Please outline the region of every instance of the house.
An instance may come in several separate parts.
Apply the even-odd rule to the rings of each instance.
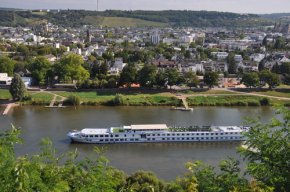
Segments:
[[[252,54],[250,57],[250,60],[256,62],[260,63],[258,62],[260,62],[265,58],[265,54],[255,53],[256,54]]]
[[[226,52],[211,52],[211,55],[216,57],[218,61],[219,60],[222,60],[227,58],[228,57],[228,53]]]
[[[235,54],[234,59],[236,62],[240,62],[244,60],[243,59],[242,55],[236,55]]]

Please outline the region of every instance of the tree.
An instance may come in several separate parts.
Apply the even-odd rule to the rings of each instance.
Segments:
[[[263,71],[259,73],[260,82],[265,83],[267,83],[269,87],[269,89],[273,89],[272,88],[279,85],[280,81],[279,76],[277,74],[271,73],[271,72],[267,70],[263,70]]]
[[[276,40],[275,45],[274,43],[274,48],[277,49],[283,49],[285,46],[285,39],[282,37],[278,37]]]
[[[280,74],[281,72],[280,66],[279,66],[277,62],[272,68],[271,71],[273,73]]]
[[[34,80],[37,85],[44,85],[47,83],[47,79],[48,75],[47,72],[51,69],[51,65],[47,58],[40,56],[41,57],[37,57],[28,64],[28,68],[30,71]]]
[[[165,77],[167,81],[167,84],[170,86],[170,90],[172,86],[177,84],[179,80],[179,72],[175,69],[173,68],[169,68],[171,69],[166,69],[165,72]]]
[[[228,72],[231,74],[236,74],[237,70],[237,66],[236,62],[234,58],[235,57],[235,53],[231,52],[232,53],[229,53],[227,60],[228,66],[229,64],[228,68]]]
[[[204,83],[210,87],[208,88],[211,88],[216,85],[218,85],[218,74],[215,72],[206,72],[204,76]]]
[[[259,71],[263,71],[265,68],[266,58],[262,59],[259,63],[258,68]]]
[[[156,81],[157,71],[157,67],[154,65],[146,65],[139,71],[138,76],[138,81],[142,87],[153,87],[154,84],[155,86]]]
[[[136,82],[137,73],[137,69],[135,68],[134,64],[129,64],[125,66],[122,71],[120,75],[119,84],[120,85],[122,86],[125,85],[128,87],[131,87],[131,84]]]
[[[125,191],[132,191],[149,192],[153,192],[151,191],[158,192],[162,192],[165,186],[164,185],[153,173],[141,171],[138,171],[127,178],[126,181],[125,188],[124,186]]]
[[[164,72],[160,70],[161,71],[158,71],[156,78],[156,84],[157,86],[162,88],[165,87],[166,81],[166,76]]]
[[[10,87],[10,94],[11,94],[14,101],[21,101],[24,97],[26,90],[25,86],[19,74],[14,74]]]
[[[191,54],[189,50],[186,50],[184,54],[184,56],[186,59],[190,59],[191,58]]]
[[[184,74],[185,82],[187,85],[188,86],[191,88],[192,87],[197,87],[199,83],[199,80],[197,76],[192,71],[188,71],[190,72],[187,72]]]
[[[5,56],[1,56],[0,59],[0,73],[6,73],[10,76],[12,76],[13,75],[14,67],[16,63],[16,62],[9,58]]]
[[[259,85],[259,77],[257,73],[255,72],[250,72],[252,73],[247,73],[243,75],[241,82],[242,83],[247,87],[255,87]]]
[[[249,120],[248,125],[249,123],[250,127],[249,131],[244,134],[247,139],[245,143],[246,147],[240,148],[240,153],[248,160],[247,166],[247,170],[253,177],[259,181],[264,183],[269,186],[274,188],[275,191],[283,192],[290,191],[290,163],[289,159],[290,153],[290,149],[289,145],[290,141],[290,110],[286,108],[279,108],[276,112],[280,117],[276,117],[272,119],[269,123],[263,124],[256,120]]]
[[[83,66],[84,62],[81,56],[79,55],[74,54],[70,54],[63,57],[62,58],[58,63],[54,65],[54,70],[56,75],[58,76],[61,81],[68,82],[72,82],[76,81],[81,82],[89,78],[89,72],[86,70],[85,70]]]

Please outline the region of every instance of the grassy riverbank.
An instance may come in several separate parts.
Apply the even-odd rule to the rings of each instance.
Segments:
[[[176,97],[181,94],[187,97],[187,101],[190,106],[254,106],[271,105],[280,104],[290,106],[290,101],[277,98],[267,98],[267,96],[285,97],[290,99],[290,93],[286,92],[270,91],[257,92],[261,95],[265,95],[266,96],[243,95],[233,92],[225,90],[208,90],[198,91],[177,92],[173,93],[167,92],[156,92],[136,91],[132,90],[124,92],[118,93],[115,91],[103,91],[98,92],[94,91],[84,92],[68,92],[64,91],[46,92],[28,92],[26,99],[22,104],[31,105],[48,105],[53,99],[56,94],[55,104],[61,101],[61,96],[66,98],[72,95],[77,96],[83,105],[91,105],[95,106],[100,105],[105,105],[144,106],[181,106],[181,100]],[[0,100],[7,100],[12,98],[8,90],[0,89]],[[120,101],[116,101],[117,98]]]
[[[264,97],[250,96],[232,95],[228,95],[224,96],[196,96],[187,98],[187,103],[188,101],[189,106],[265,106],[270,105],[275,103],[275,101],[269,99]]]

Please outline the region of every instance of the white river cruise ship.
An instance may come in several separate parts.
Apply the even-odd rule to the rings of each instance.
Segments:
[[[70,138],[72,142],[76,142],[98,144],[121,143],[137,143],[170,142],[190,142],[213,141],[241,141],[245,140],[245,139],[242,133],[248,131],[249,127],[237,126],[206,126],[200,127],[196,126],[184,127],[169,127],[165,124],[148,124],[146,125],[135,125],[119,127],[103,128],[86,128],[79,131],[72,131],[68,133],[68,137]]]

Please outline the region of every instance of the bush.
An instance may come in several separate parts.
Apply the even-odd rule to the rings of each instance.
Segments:
[[[257,101],[249,101],[248,104],[248,106],[260,106],[260,103]]]
[[[270,104],[270,100],[268,98],[264,98],[260,100],[260,104],[263,106],[268,106]]]
[[[68,97],[64,102],[65,105],[71,105],[76,106],[80,105],[81,101],[80,102],[80,97],[79,97],[75,95],[72,95],[68,96]]]
[[[116,94],[114,99],[113,100],[114,105],[124,105],[125,101],[124,103],[124,98],[122,94]]]

